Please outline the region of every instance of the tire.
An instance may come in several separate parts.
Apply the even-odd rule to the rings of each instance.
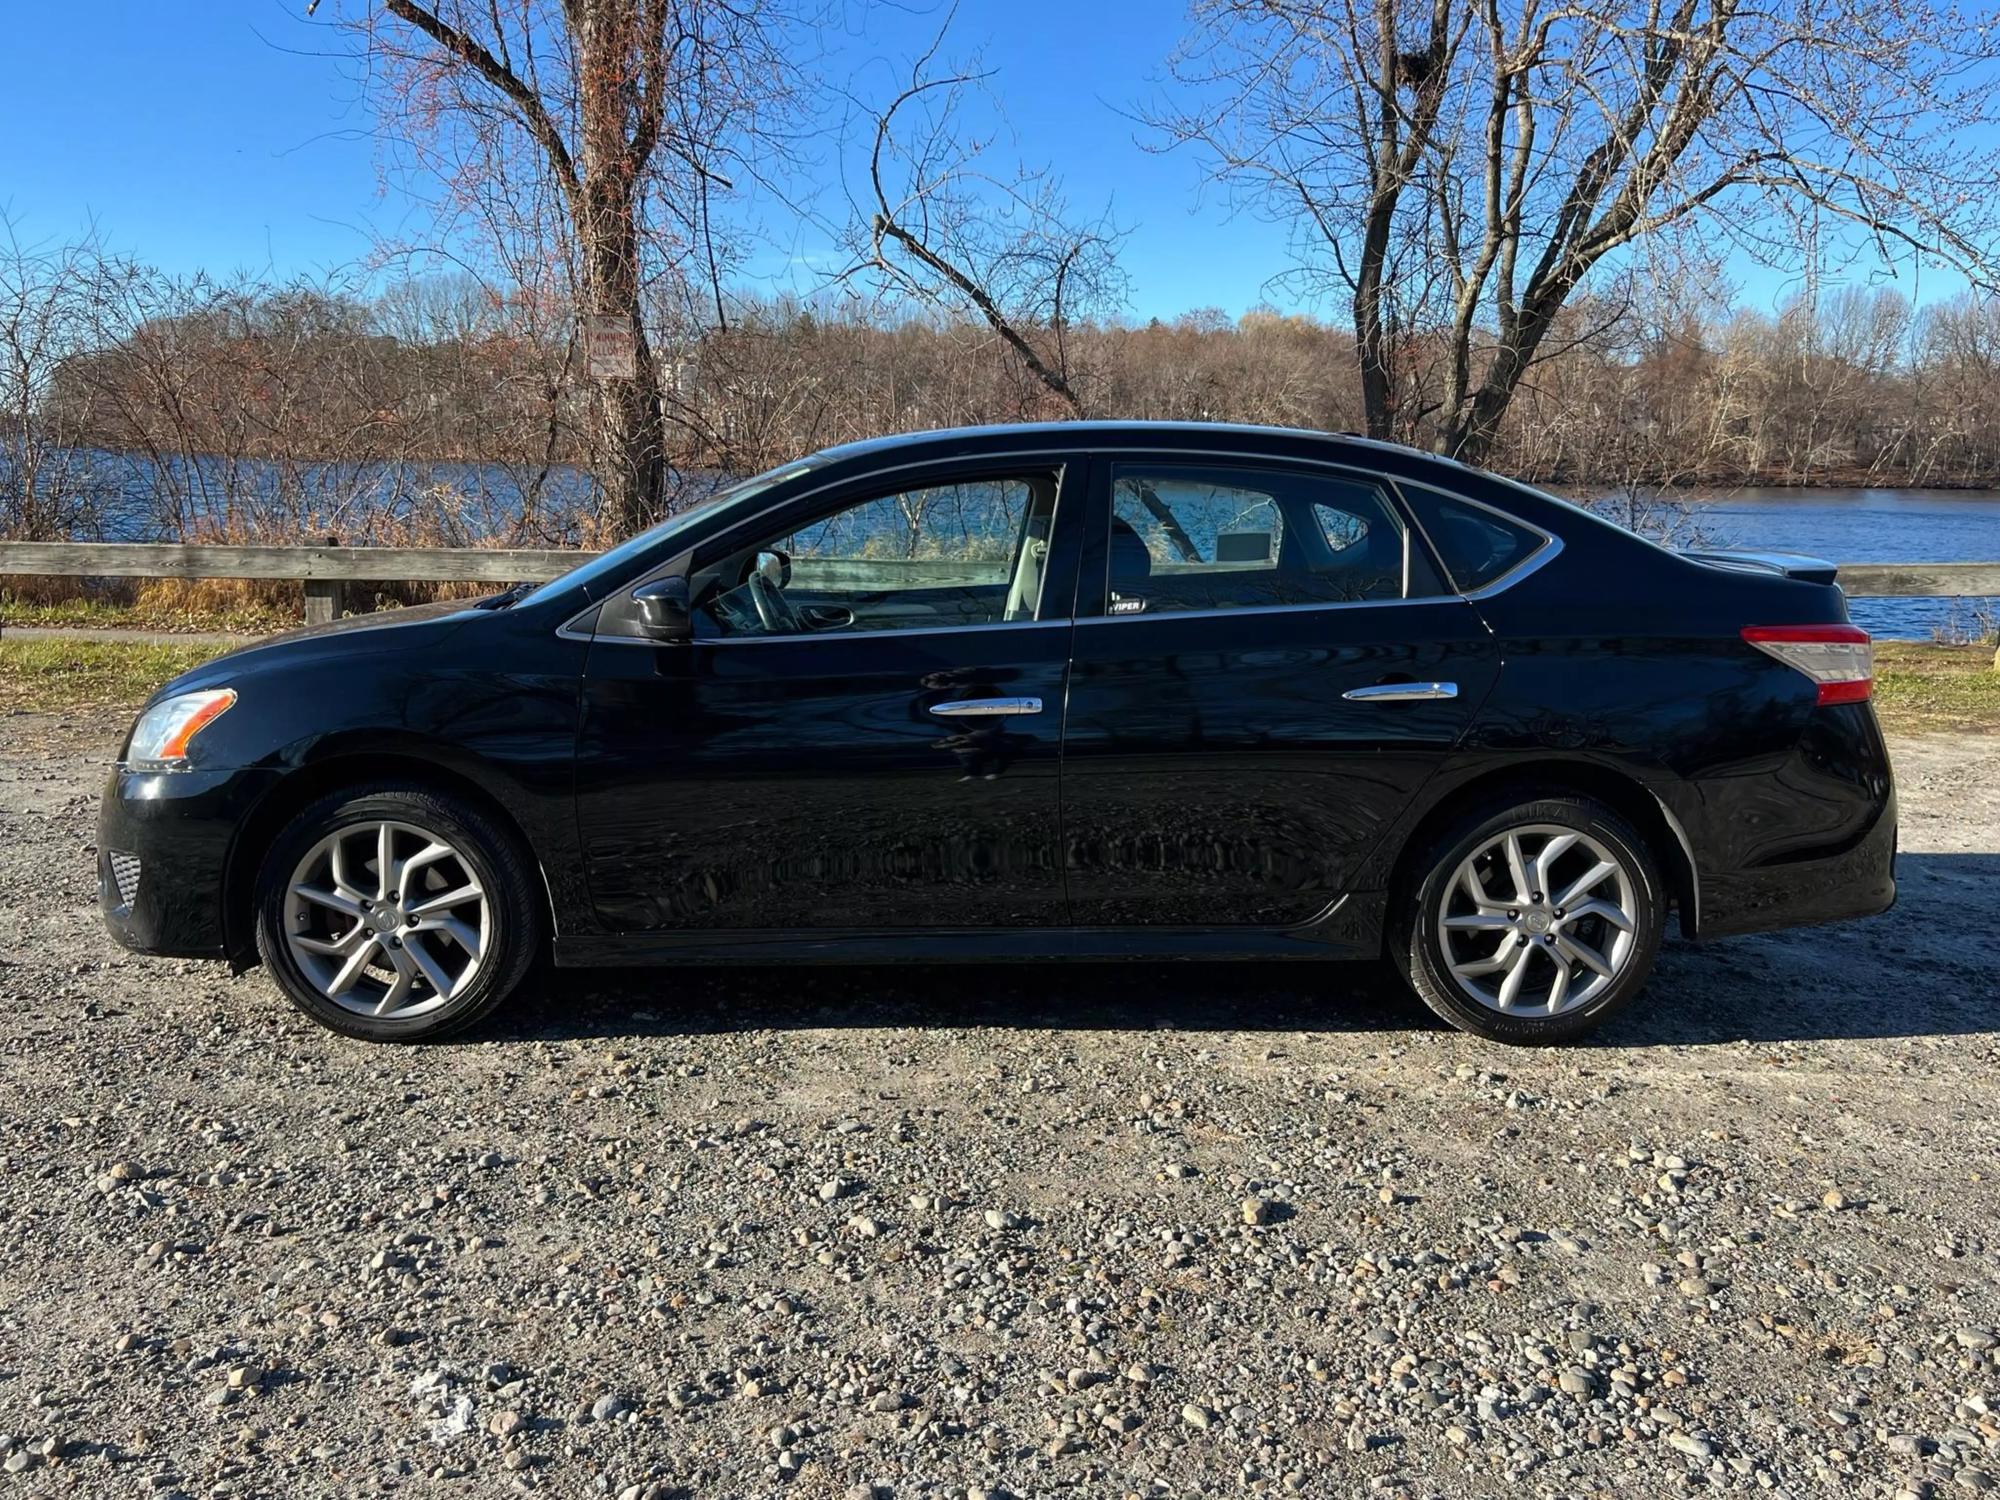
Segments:
[[[519,840],[480,808],[456,796],[410,782],[342,790],[308,805],[278,834],[262,864],[255,889],[257,950],[278,988],[307,1016],[337,1032],[366,1041],[433,1041],[470,1027],[501,1004],[519,986],[541,948],[542,925],[536,899],[538,875]],[[382,899],[380,839],[388,832],[394,901]]]
[[[1398,904],[1390,952],[1409,985],[1431,1010],[1456,1028],[1492,1041],[1520,1045],[1551,1045],[1579,1040],[1633,1000],[1643,987],[1657,957],[1668,906],[1657,863],[1646,842],[1619,813],[1593,799],[1567,792],[1508,793],[1469,809],[1419,852]],[[1519,875],[1534,886],[1549,851],[1552,890],[1518,890]],[[1608,863],[1616,868],[1577,892],[1576,885]],[[1520,870],[1505,846],[1511,832]]]

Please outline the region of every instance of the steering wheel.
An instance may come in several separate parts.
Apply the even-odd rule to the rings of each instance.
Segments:
[[[802,634],[806,627],[797,609],[786,597],[779,586],[771,581],[761,569],[753,568],[746,579],[751,599],[763,628],[768,632],[776,634]]]

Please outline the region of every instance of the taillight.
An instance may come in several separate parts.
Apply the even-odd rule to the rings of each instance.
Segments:
[[[1867,701],[1872,691],[1872,647],[1869,633],[1851,624],[1748,626],[1740,632],[1745,641],[1816,682],[1820,705]]]

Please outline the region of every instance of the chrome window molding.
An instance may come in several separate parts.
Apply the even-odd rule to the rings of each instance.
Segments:
[[[1330,471],[1389,489],[1415,535],[1420,535],[1448,581],[1456,584],[1399,485],[1419,484],[1457,502],[1486,512],[1541,537],[1544,544],[1497,579],[1469,593],[1462,590],[1415,598],[1350,601],[1318,601],[1298,604],[1121,615],[1062,616],[1048,619],[891,630],[832,632],[816,635],[717,637],[677,644],[748,644],[811,639],[854,639],[1060,625],[1125,624],[1176,618],[1215,618],[1241,615],[1434,604],[1451,601],[1480,602],[1497,596],[1555,559],[1564,550],[1561,538],[1513,513],[1427,480],[1412,480],[1358,467],[1350,460],[1211,449],[1166,455],[1138,435],[1132,443],[1091,443],[1011,449],[963,457],[968,463],[1039,461],[1063,468],[1070,457],[1142,454],[1193,465],[1212,460],[1240,461],[1271,467],[1300,466]],[[813,497],[868,478],[949,465],[962,460],[932,458],[887,466],[862,476],[827,481],[768,506],[724,528],[725,532],[748,526]],[[600,634],[575,628],[578,622],[608,602],[608,595],[565,620],[555,634],[567,639],[659,648],[661,644],[642,637]],[[692,546],[625,586],[625,593],[671,571],[693,556]],[[1412,450],[1354,437],[1339,437],[1335,440],[1408,455]],[[1477,474],[1457,461],[1428,453],[1417,456]],[[1335,435],[1300,431],[1305,435],[1332,439]]]
[[[1293,604],[1213,608],[1189,610],[1166,610],[1115,615],[1099,615],[1080,617],[1075,622],[1079,627],[1107,624],[1126,624],[1185,619],[1208,619],[1321,611],[1388,608],[1463,603],[1466,597],[1457,593],[1442,593],[1414,598],[1312,601]]]
[[[1512,587],[1556,558],[1563,550],[1563,543],[1560,538],[1523,522],[1516,523],[1543,536],[1544,544],[1515,567],[1492,582],[1462,597],[1474,602],[1484,601]]]
[[[1015,621],[868,630],[833,630],[792,634],[697,637],[671,644],[677,646],[735,646],[925,636],[1008,630],[1067,628],[1076,622],[1065,616],[1057,619]],[[659,649],[667,645],[641,636],[602,635],[582,638],[601,644],[633,645]]]

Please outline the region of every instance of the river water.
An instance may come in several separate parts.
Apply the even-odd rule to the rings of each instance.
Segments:
[[[1744,489],[1701,499],[1695,509],[1703,534],[1716,546],[1803,553],[1836,562],[2000,562],[2000,493],[1901,489]],[[1935,632],[1973,627],[1977,610],[2000,611],[2000,600],[1874,599],[1850,599],[1850,613],[1856,622],[1883,638],[1930,639]]]

